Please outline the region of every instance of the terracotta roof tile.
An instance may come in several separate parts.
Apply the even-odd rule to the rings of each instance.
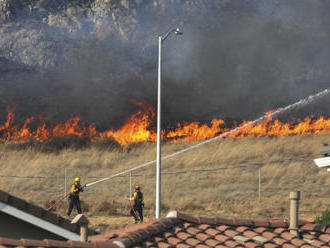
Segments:
[[[202,223],[210,225],[217,225],[217,220],[218,219],[214,218],[200,217],[199,219],[199,223]]]
[[[203,244],[199,244],[195,247],[198,248],[211,248],[208,246]]]
[[[256,226],[263,227],[269,227],[270,225],[269,221],[265,219],[257,219],[254,221],[254,225]]]
[[[184,231],[184,228],[183,228],[179,226],[175,226],[173,229],[174,232],[177,233]]]
[[[252,238],[245,237],[240,235],[236,235],[238,236],[233,237],[234,240],[239,243],[243,244],[249,241],[254,241],[250,239]]]
[[[330,240],[330,234],[322,234],[319,236],[319,240],[320,239],[325,242],[329,242]]]
[[[262,237],[263,236],[268,239],[273,239],[273,238],[278,236],[278,234],[276,233],[274,233],[270,231],[266,231],[262,233]]]
[[[267,243],[263,245],[263,247],[268,248],[276,248],[281,247],[277,245],[272,243]]]
[[[214,236],[220,233],[219,231],[213,228],[210,228],[205,231],[205,232],[210,235],[213,236]]]
[[[283,232],[287,231],[287,229],[285,228],[277,228],[273,231],[276,233],[281,234]]]
[[[198,239],[192,238],[190,238],[185,241],[185,242],[190,245],[195,246],[196,246],[196,245],[201,243]]]
[[[230,237],[220,234],[218,235],[216,235],[215,238],[216,239],[221,242],[224,242],[228,240],[229,238],[230,240]]]
[[[63,241],[53,240],[49,239],[45,239],[43,240],[44,246],[55,247],[67,247],[67,242]]]
[[[144,246],[147,247],[156,247],[157,246],[155,242],[151,241],[146,241],[145,243],[144,241]]]
[[[205,244],[209,245],[210,247],[214,247],[220,244],[221,243],[217,240],[213,239],[209,239],[205,241]]]
[[[317,239],[317,237],[313,235],[312,235],[309,233],[302,233],[302,237],[304,241],[305,240],[307,242],[311,242],[313,240]]]
[[[199,229],[194,227],[189,227],[187,230],[188,233],[195,235],[201,232],[203,232]]]
[[[169,248],[176,247],[167,243],[161,242],[159,244],[158,242],[158,247],[161,248]]]
[[[167,240],[170,236],[171,237],[175,236],[175,234],[171,232],[167,231],[168,232],[164,232],[163,235]]]
[[[326,226],[317,224],[309,223],[304,225],[300,228],[303,230],[313,231],[320,232],[325,232],[327,228]]]
[[[240,226],[236,228],[236,232],[237,231],[241,233],[247,230],[250,230],[250,228],[245,226]]]
[[[233,225],[238,226],[252,226],[254,225],[254,221],[250,219],[233,219]]]
[[[220,224],[229,225],[233,225],[233,220],[220,217],[215,217],[215,218],[217,225],[222,225]]]
[[[282,238],[276,237],[272,240],[277,244],[280,245],[282,245],[288,241]]]
[[[253,230],[258,233],[260,234],[261,233],[265,232],[267,229],[264,227],[256,227],[258,228],[254,228]]]
[[[258,233],[257,233],[253,231],[248,230],[244,232],[243,235],[250,238],[257,236],[258,236]]]
[[[291,240],[291,243],[295,245],[295,246],[299,246],[298,247],[303,245],[308,243],[306,243],[306,242],[300,239],[295,238]]]
[[[193,224],[188,222],[184,222],[183,224],[183,228],[186,228],[184,229],[191,227],[189,226],[193,226]]]
[[[218,230],[222,232],[230,228],[228,227],[230,226],[225,225],[221,225],[217,227]]]
[[[270,220],[270,227],[282,227],[287,228],[289,226],[287,221],[285,220]]]
[[[237,235],[239,233],[233,230],[229,229],[230,230],[227,230],[223,233],[226,235],[230,237],[233,237]]]
[[[239,244],[236,242],[232,240],[229,240],[225,242],[225,245],[229,247],[237,247]]]
[[[45,244],[44,242],[35,240],[25,239],[21,239],[20,242],[21,240],[21,244],[23,247],[28,246],[44,246]]]
[[[321,247],[322,246],[326,244],[322,241],[318,240],[313,240],[310,244],[317,247]]]
[[[287,240],[291,240],[291,239],[295,238],[295,235],[291,234],[291,233],[287,231],[282,233],[281,232],[280,236],[285,239]]]
[[[175,245],[180,244],[178,243],[182,243],[182,240],[174,237],[171,237],[167,238],[167,240],[170,244]]]
[[[269,242],[269,239],[266,238],[261,236],[256,236],[252,238],[254,241],[260,244],[265,244],[263,243]]]
[[[196,236],[196,238],[202,241],[204,241],[210,238],[211,238],[211,236],[204,233],[198,233]]]
[[[307,245],[302,245],[301,248],[313,248],[314,246],[309,245],[305,244]]]
[[[126,247],[129,247],[133,245],[135,241],[130,239],[126,237],[121,239],[120,238],[120,242],[124,244],[123,245]]]
[[[202,224],[197,227],[202,230],[206,230],[211,227],[209,226],[211,225],[206,224]]]
[[[92,242],[90,247],[97,248],[118,248],[118,246],[111,242]],[[85,247],[83,246],[78,246],[79,248],[81,247]]]
[[[253,248],[260,247],[259,245],[253,242],[249,242],[245,243],[245,246],[249,248]]]
[[[158,243],[160,242],[164,242],[164,239],[160,237],[154,237],[154,239],[153,240]]]
[[[228,248],[224,245],[217,245],[216,248]]]
[[[192,246],[187,244],[181,243],[177,245],[176,248],[190,248],[194,246]]]
[[[192,223],[199,223],[199,219],[196,217],[195,217],[181,213],[179,213],[177,214],[177,218],[178,218],[184,221]]]
[[[185,240],[189,238],[190,237],[192,237],[192,235],[188,233],[184,232],[180,232],[175,235],[182,240]]]
[[[296,246],[288,243],[285,244],[284,243],[282,247],[285,248],[296,248]]]
[[[3,245],[18,246],[22,245],[21,242],[22,241],[12,239],[4,238],[0,238],[0,244]]]

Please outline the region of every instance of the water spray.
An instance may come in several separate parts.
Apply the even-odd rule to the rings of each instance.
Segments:
[[[307,97],[299,101],[284,107],[279,108],[270,113],[264,115],[252,121],[250,121],[243,125],[235,128],[227,132],[221,134],[213,138],[204,141],[197,144],[178,151],[176,152],[162,157],[162,160],[165,160],[194,149],[200,146],[207,144],[216,140],[224,137],[235,132],[245,128],[247,126],[256,124],[266,119],[280,114],[286,112],[295,108],[307,105],[320,98],[330,94],[330,88],[322,91],[316,94]],[[113,178],[145,167],[156,163],[156,160],[153,160],[123,171],[93,182],[86,184],[86,187],[89,187],[93,185]]]

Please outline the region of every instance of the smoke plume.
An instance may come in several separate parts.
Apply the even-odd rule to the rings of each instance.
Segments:
[[[328,13],[330,5],[327,1],[294,0],[290,1],[280,0],[225,1],[201,0],[186,1],[176,0],[167,1],[161,0],[146,1],[132,0],[119,1],[85,0],[72,1],[64,0],[55,1],[41,0],[0,0],[0,120],[4,121],[7,107],[18,103],[16,120],[21,121],[27,117],[41,115],[49,122],[63,120],[78,113],[84,121],[96,123],[99,128],[121,125],[126,117],[138,109],[130,100],[147,101],[156,107],[157,89],[157,37],[166,33],[169,29],[179,27],[184,32],[183,36],[170,36],[163,44],[163,120],[165,125],[172,125],[181,121],[209,120],[213,118],[254,119],[265,111],[287,105],[329,86],[330,78],[330,17]],[[323,99],[299,111],[290,113],[284,118],[302,118],[308,115],[329,115],[329,99]]]

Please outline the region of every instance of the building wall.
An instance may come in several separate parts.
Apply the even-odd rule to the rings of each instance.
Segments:
[[[0,211],[0,236],[2,237],[6,237],[16,239],[26,238],[27,239],[33,239],[40,240],[47,239],[66,240],[66,239],[31,224],[23,221],[7,214]]]

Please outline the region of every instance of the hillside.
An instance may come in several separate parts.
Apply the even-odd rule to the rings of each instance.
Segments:
[[[250,217],[288,217],[288,196],[290,191],[299,189],[302,193],[301,210],[301,218],[312,219],[322,211],[330,207],[329,192],[330,180],[329,173],[315,166],[312,159],[317,157],[322,143],[330,141],[330,133],[320,135],[231,139],[225,139],[217,141],[163,162],[163,214],[165,215],[171,208],[193,214]],[[114,150],[95,147],[79,150],[66,150],[44,153],[28,148],[22,150],[16,146],[1,144],[0,149],[0,166],[1,172],[0,189],[45,207],[50,201],[64,194],[64,168],[68,168],[69,179],[68,188],[73,177],[82,176],[82,183],[90,182],[155,159],[155,143],[143,143]],[[85,191],[81,196],[84,207],[94,226],[102,230],[125,225],[132,220],[128,216],[129,175],[96,184]],[[147,219],[154,216],[155,182],[155,167],[151,166],[146,169],[133,172],[132,184],[140,184],[145,195]],[[163,145],[163,155],[169,154],[195,143],[171,143]],[[261,165],[261,200],[258,200],[258,165]],[[56,212],[63,214],[67,206],[65,202]]]

